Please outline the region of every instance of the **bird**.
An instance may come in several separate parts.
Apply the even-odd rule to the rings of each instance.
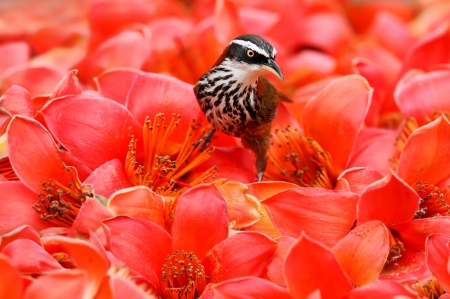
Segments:
[[[287,97],[276,89],[263,74],[269,71],[283,81],[283,76],[279,66],[274,62],[277,52],[273,45],[260,36],[253,34],[246,34],[234,38],[226,47],[213,66],[202,75],[193,87],[194,92],[198,103],[207,120],[214,127],[198,142],[203,142],[200,152],[209,144],[213,135],[216,130],[232,136],[241,138],[244,148],[250,149],[254,154],[256,159],[257,181],[262,181],[267,164],[267,154],[270,144],[271,124],[277,113],[278,104],[282,100],[290,101]]]

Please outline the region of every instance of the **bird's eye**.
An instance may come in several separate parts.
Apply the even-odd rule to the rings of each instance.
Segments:
[[[246,53],[247,55],[247,56],[251,58],[255,56],[255,52],[254,51],[249,49],[249,51],[248,49]]]

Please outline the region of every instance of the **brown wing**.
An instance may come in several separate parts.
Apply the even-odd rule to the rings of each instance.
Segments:
[[[257,92],[258,97],[261,101],[261,105],[260,110],[258,114],[261,123],[268,123],[272,121],[276,115],[278,103],[282,100],[278,92],[275,88],[264,76],[260,76],[258,81]]]

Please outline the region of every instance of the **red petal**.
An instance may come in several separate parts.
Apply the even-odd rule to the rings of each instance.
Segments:
[[[376,40],[380,44],[398,57],[404,57],[405,53],[409,50],[414,41],[414,39],[406,23],[397,16],[388,11],[380,10],[375,17],[368,34]]]
[[[332,251],[342,267],[350,278],[353,284],[359,287],[374,282],[378,277],[381,272],[389,254],[389,232],[382,222],[376,221],[372,221],[362,224],[354,229],[336,244]]]
[[[143,290],[140,286],[135,284],[132,280],[126,278],[118,275],[112,275],[109,280],[109,284],[111,289],[112,297],[103,297],[103,298],[126,299],[132,298],[141,299],[139,298],[146,299],[156,299],[161,298],[154,294],[149,294]],[[96,297],[99,298],[101,297]]]
[[[108,161],[118,158],[123,164],[127,154],[130,135],[134,135],[139,141],[143,125],[139,125],[129,112],[121,105],[111,100],[103,98],[81,95],[76,96],[68,96],[51,101],[43,108],[42,113],[50,130],[63,145],[66,148],[93,170]]]
[[[90,8],[88,17],[92,32],[95,38],[100,40],[105,37],[116,31],[125,24],[136,23],[146,23],[151,20],[152,10],[157,8],[147,2],[140,0],[133,0],[126,3],[120,1],[100,0],[96,0],[88,7]]]
[[[238,15],[242,25],[248,32],[252,32],[255,34],[260,35],[264,34],[280,21],[280,16],[275,12],[270,11],[256,8],[252,7],[238,7]]]
[[[380,112],[382,108],[387,90],[388,84],[387,79],[380,65],[370,59],[360,57],[353,60],[352,63],[356,73],[362,76],[367,79],[371,87],[375,88],[374,89],[372,100],[366,117],[365,122],[368,126],[378,126],[379,120]]]
[[[151,73],[147,73],[138,76],[134,81],[129,91],[126,106],[139,123],[144,123],[146,116],[149,116],[152,120],[157,113],[164,113],[169,119],[172,114],[181,115],[179,127],[187,128],[192,118],[201,123],[205,119],[201,111],[194,94],[192,86],[177,79],[164,75]],[[179,142],[184,141],[184,136],[179,136]]]
[[[290,113],[294,116],[297,121],[301,122],[303,109],[310,99],[315,96],[323,89],[334,80],[339,77],[335,75],[331,75],[326,77],[308,84],[302,86],[297,89],[296,90],[291,98],[294,102],[293,104],[289,103],[285,103],[284,106],[289,107]]]
[[[71,166],[75,168],[77,172],[79,178],[81,182],[82,181],[86,179],[92,172],[92,170],[84,164],[84,163],[71,153],[64,149],[58,148],[58,153],[63,161],[65,165]]]
[[[29,225],[37,230],[40,230],[49,227],[49,224],[41,220],[38,213],[31,207],[38,202],[38,198],[37,194],[33,192],[20,181],[9,181],[7,182],[1,182],[0,185],[0,205],[2,208],[0,210],[0,235],[7,233],[16,228],[22,225]]]
[[[353,37],[353,32],[343,15],[335,13],[321,12],[317,13],[311,14],[302,20],[302,25],[293,37],[296,41],[296,47],[306,47],[317,48],[333,56],[339,56],[349,45]]]
[[[92,78],[99,75],[104,71],[111,68],[118,67],[141,68],[146,60],[148,59],[150,44],[150,33],[148,27],[137,23],[129,29],[125,29],[121,31],[116,35],[108,39],[98,46],[98,47],[87,59],[84,66],[86,70],[83,68],[83,73],[80,72],[80,76],[84,78]]]
[[[345,171],[338,177],[338,183],[340,183],[344,186],[348,186],[348,189],[342,188],[342,190],[350,191],[359,194],[361,194],[367,186],[383,178],[383,175],[378,171],[369,167],[355,167],[357,168],[352,168]]]
[[[164,17],[152,21],[148,26],[149,26],[152,36],[152,41],[156,41],[152,43],[152,51],[166,53],[171,50],[180,51],[180,41],[184,40],[189,33],[193,31],[194,27],[193,22],[189,20],[173,17]]]
[[[256,181],[256,169],[251,152],[248,150],[241,147],[231,147],[229,148],[216,148],[210,158],[192,171],[191,170],[189,179],[202,174],[213,166],[217,167],[215,174],[215,178],[224,178],[230,181],[234,181],[242,183],[248,183]]]
[[[390,172],[382,179],[368,186],[361,195],[358,205],[358,223],[361,224],[368,221],[375,220],[381,221],[387,225],[392,225],[410,222],[414,217],[416,212],[419,208],[419,203],[420,199],[417,192],[394,174]]]
[[[425,255],[423,249],[418,249],[410,245],[405,243],[404,251],[401,254],[402,256],[394,262],[386,263],[381,274],[379,278],[381,280],[394,280],[399,282],[409,280],[420,280],[429,279],[431,274],[427,267],[426,262]],[[400,238],[402,242],[403,240]]]
[[[0,255],[0,278],[2,282],[0,286],[0,298],[17,299],[24,298],[22,297],[23,289],[24,285],[19,273],[13,265],[12,261],[4,255]]]
[[[229,42],[236,37],[241,35],[245,32],[241,25],[239,21],[238,9],[236,5],[232,1],[228,0],[220,0],[216,2],[214,20],[215,18],[215,28],[216,36],[219,42],[225,45]]]
[[[112,217],[112,213],[105,208],[99,200],[92,198],[88,198],[83,204],[75,220],[67,234],[68,237],[83,236],[88,236],[90,231],[94,231],[98,229],[101,225],[101,221],[108,218]]]
[[[238,229],[250,226],[255,223],[263,217],[262,208],[259,200],[249,194],[245,194],[248,188],[244,184],[236,182],[224,182],[225,180],[215,181],[214,184],[225,200],[227,208],[228,219],[232,228]]]
[[[25,42],[19,41],[21,42],[15,42],[3,43],[0,47],[0,57],[3,57],[0,60],[0,76],[7,68],[24,63],[28,62],[30,54],[30,49],[29,45]]]
[[[192,188],[185,192],[179,199],[172,228],[172,251],[179,250],[183,250],[187,252],[194,252],[201,261],[208,251],[228,237],[228,220],[225,202],[216,188],[212,185],[207,185],[203,184]]]
[[[305,135],[314,139],[319,143],[324,150],[330,152],[334,165],[338,174],[345,169],[354,146],[358,133],[363,122],[369,106],[372,93],[372,90],[364,78],[356,75],[350,75],[336,79],[309,101],[303,112],[303,122]]]
[[[450,161],[447,154],[450,150],[450,143],[448,139],[450,135],[450,123],[443,115],[436,120],[414,131],[408,139],[401,154],[398,164],[397,175],[411,186],[419,181],[426,182],[430,185],[435,184],[441,180],[450,176]],[[423,150],[423,146],[426,146],[426,150]]]
[[[5,246],[1,253],[11,258],[11,259],[14,264],[22,273],[33,274],[39,274],[47,272],[60,270],[64,269],[54,258],[39,245],[33,241],[28,239],[18,239]]]
[[[41,298],[56,299],[60,298],[71,299],[77,299],[82,298],[86,283],[86,275],[85,271],[73,270],[69,272],[57,272],[49,274],[50,275],[41,276],[28,287],[25,293],[25,298]],[[95,294],[89,294],[93,296]]]
[[[127,188],[132,186],[129,182],[123,170],[123,167],[121,163],[118,159],[112,159],[114,160],[108,161],[93,171],[89,176],[84,182],[84,184],[89,184],[93,186],[95,193],[107,198],[108,198],[115,192],[122,189]]]
[[[245,231],[254,231],[258,232],[263,233],[273,238],[284,236],[283,235],[274,225],[271,218],[267,215],[269,215],[267,211],[264,206],[263,204],[261,207],[264,215],[259,221],[252,225],[243,229]]]
[[[103,221],[105,231],[107,238],[108,246],[115,257],[129,266],[160,289],[160,278],[159,274],[165,258],[170,254],[171,238],[167,232],[159,226],[149,221],[137,219],[132,219],[123,216],[119,216],[112,219]]]
[[[221,283],[217,284],[212,287],[214,292],[218,299],[246,299],[250,298],[273,299],[284,299],[291,298],[286,288],[278,285],[269,281],[256,277],[245,277],[225,281]]]
[[[450,79],[450,68],[432,71],[427,74],[418,70],[413,70],[404,75],[404,76],[398,83],[395,92],[395,96],[396,102],[405,118],[413,116],[418,122],[421,125],[427,124],[429,119],[434,117],[434,115],[448,111],[450,111],[450,103],[444,100],[444,96],[450,92],[450,88],[447,83]]]
[[[123,105],[125,105],[128,93],[131,86],[133,82],[138,75],[142,73],[139,69],[123,68],[112,68],[114,69],[109,69],[101,73],[98,77],[94,78],[95,83],[96,82],[98,91],[103,97],[111,99]]]
[[[434,277],[438,280],[439,284],[448,292],[450,289],[450,274],[447,269],[447,265],[449,261],[450,252],[448,246],[447,246],[450,241],[450,236],[439,234],[433,234],[428,237],[426,243],[426,256],[427,264]]]
[[[90,242],[95,248],[101,256],[105,262],[108,268],[111,266],[111,262],[108,256],[108,252],[106,250],[99,237],[95,233],[91,231],[89,235],[89,240]],[[102,230],[98,230],[98,232],[105,232]],[[106,240],[104,240],[105,245],[106,247]],[[105,235],[101,236],[104,237],[104,236]]]
[[[84,289],[85,294],[91,294],[91,296],[96,293],[104,276],[105,276],[108,269],[108,261],[104,259],[104,256],[92,245],[84,240],[67,238],[68,237],[56,236],[50,236],[52,237],[43,238],[43,243],[46,250],[51,253],[56,253],[63,252],[68,254],[78,269],[86,270],[87,281],[85,291]]]
[[[23,87],[28,90],[28,91],[32,97],[43,94],[52,93],[55,87],[58,83],[65,75],[65,71],[59,69],[47,67],[35,67],[23,66],[19,65],[19,66],[8,69],[8,71],[4,72],[3,85],[6,89],[13,85],[18,85]]]
[[[38,122],[31,118],[19,116],[15,116],[9,124],[7,133],[9,156],[11,164],[16,174],[25,185],[38,195],[42,190],[42,183],[47,182],[51,179],[55,179],[63,185],[66,186],[73,181],[65,168],[62,160],[58,153],[57,147],[53,139],[47,130]]]
[[[303,231],[310,236],[321,242],[327,246],[332,247],[343,237],[349,232],[356,219],[356,206],[359,196],[351,192],[312,188],[298,188],[296,189],[291,189],[278,193],[270,198],[266,199],[263,204],[266,208],[269,216],[272,220],[276,228],[284,235],[296,238],[300,236]]]
[[[286,285],[286,282],[285,278],[283,268],[285,257],[288,251],[292,245],[294,243],[295,239],[291,237],[279,237],[275,239],[278,243],[278,247],[275,255],[272,259],[267,266],[267,276],[275,283],[282,285]]]
[[[32,227],[27,225],[23,225],[4,235],[0,236],[0,252],[2,251],[4,247],[13,241],[20,239],[27,239],[32,241],[39,245],[41,245],[41,241],[39,233],[33,228]]]
[[[152,221],[165,229],[165,211],[163,198],[152,191],[148,187],[142,186],[137,186],[118,191],[112,195],[108,202],[108,209],[116,215],[122,215],[134,218]]]
[[[430,218],[418,219],[412,221],[408,223],[396,225],[390,227],[398,233],[399,233],[401,241],[406,244],[409,244],[421,250],[424,250],[425,242],[428,235],[435,233],[448,234],[448,230],[450,226],[450,217],[434,217]]]
[[[304,298],[319,288],[322,299],[329,299],[340,298],[349,292],[353,287],[350,281],[332,253],[322,245],[306,236],[302,235],[293,245],[287,255],[285,261],[285,275],[290,294],[295,298]]]
[[[390,298],[394,299],[397,298],[405,298],[416,299],[418,296],[414,295],[403,286],[395,281],[379,281],[364,287],[360,288],[356,288],[353,290],[346,296],[342,299],[377,299],[381,298],[385,299]]]
[[[63,96],[70,95],[74,95],[81,94],[81,87],[76,76],[76,75],[78,71],[76,70],[72,70],[64,76],[60,82],[57,85],[55,89],[51,98],[57,98]]]
[[[441,26],[427,33],[414,44],[409,49],[404,58],[404,62],[402,70],[399,75],[403,74],[410,69],[417,69],[428,70],[431,66],[442,63],[448,63],[450,60],[450,46],[448,42],[449,36],[450,34],[447,26]]]
[[[208,252],[202,262],[205,266],[207,275],[211,277],[211,282],[215,283],[224,281],[230,279],[247,276],[256,276],[260,274],[265,266],[275,254],[278,246],[277,242],[263,234],[252,232],[241,232],[219,243]]]
[[[8,89],[2,97],[0,97],[0,107],[8,112],[12,116],[17,114],[19,115],[31,117],[33,116],[33,108],[30,95],[27,90],[17,85],[13,85],[12,87]]]
[[[391,158],[397,155],[398,151],[395,145],[395,141],[397,137],[398,133],[396,130],[376,128],[364,128],[359,132],[353,152],[347,167],[349,168],[354,167],[370,167],[375,169],[384,174],[387,174],[392,167],[389,161]]]
[[[261,202],[270,197],[278,193],[288,189],[294,188],[298,188],[298,185],[292,183],[281,181],[265,181],[261,182],[252,183],[247,185],[248,189],[245,193],[250,194],[256,197]]]

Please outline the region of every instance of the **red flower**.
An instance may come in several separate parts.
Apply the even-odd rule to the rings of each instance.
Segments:
[[[28,117],[14,116],[8,127],[8,147],[11,164],[21,182],[8,182],[0,183],[0,187],[6,192],[11,192],[12,197],[2,197],[4,206],[11,205],[10,209],[3,209],[2,228],[7,231],[12,229],[22,224],[30,224],[39,229],[52,225],[66,227],[70,227],[77,216],[82,205],[88,198],[93,196],[91,186],[83,185],[79,180],[76,169],[65,165],[54,141],[48,132],[40,123]]]
[[[429,234],[436,233],[445,232],[450,222],[450,218],[446,217],[437,217],[421,219],[417,219],[420,214],[419,205],[420,198],[416,192],[405,182],[393,173],[389,173],[388,175],[366,187],[362,193],[358,205],[358,210],[357,217],[359,226],[368,221],[377,220],[383,222],[389,229],[389,256],[388,256],[382,272],[382,277],[395,280],[423,278],[427,271],[425,263],[425,257],[423,253],[426,238]]]
[[[58,142],[72,154],[78,158],[90,169],[95,169],[115,159],[121,161],[124,175],[132,185],[145,185],[158,192],[168,194],[176,188],[180,189],[197,183],[215,175],[214,164],[196,173],[195,168],[204,162],[211,156],[212,148],[202,153],[192,145],[202,137],[203,115],[196,102],[191,86],[170,77],[153,74],[141,74],[129,71],[117,70],[116,78],[109,73],[99,79],[99,86],[102,93],[116,95],[115,101],[106,98],[82,95],[67,96],[52,100],[41,110],[40,115]],[[115,81],[126,78],[116,93],[114,93]],[[125,88],[129,88],[126,99],[121,97]],[[186,173],[190,173],[189,181],[184,181]],[[81,141],[77,136],[84,136]]]
[[[302,234],[299,239],[295,240],[287,251],[283,265],[283,272],[285,279],[286,287],[255,277],[247,277],[228,280],[212,287],[218,299],[232,298],[236,299],[253,297],[264,298],[292,298],[299,299],[306,298],[310,299],[315,298],[329,299],[340,298],[377,298],[374,296],[403,295],[407,298],[415,298],[402,286],[394,282],[382,282],[373,284],[366,287],[360,288],[354,290],[349,278],[344,271],[340,264],[343,260],[336,259],[332,252],[319,243]],[[366,238],[361,238],[362,230],[355,234],[354,240],[359,244],[359,253],[371,247],[372,229],[378,226],[382,230],[375,229],[375,231],[382,232],[383,228],[377,224],[371,228],[366,227]],[[357,256],[353,264],[353,269],[355,273],[362,269]],[[358,245],[350,250],[354,250],[358,251]],[[369,266],[370,262],[365,261],[365,265]]]
[[[109,248],[114,255],[151,283],[163,298],[191,298],[198,296],[209,298],[211,283],[215,283],[232,278],[250,275],[258,275],[276,251],[277,243],[263,234],[246,232],[236,234],[228,238],[228,221],[225,203],[213,185],[199,185],[186,192],[180,197],[176,211],[171,235],[153,222],[120,216],[103,222]]]
[[[348,168],[358,134],[363,123],[371,98],[372,90],[361,76],[348,76],[336,79],[309,101],[303,111],[303,133],[294,128],[280,129],[274,124],[275,131],[269,155],[269,164],[267,175],[270,179],[285,180],[304,186],[333,189],[336,184],[336,180],[339,174]]]

